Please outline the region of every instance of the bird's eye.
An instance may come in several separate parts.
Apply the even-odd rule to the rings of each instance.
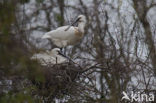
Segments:
[[[77,19],[80,20],[82,18],[80,17]]]
[[[60,50],[57,50],[58,54],[61,53]]]

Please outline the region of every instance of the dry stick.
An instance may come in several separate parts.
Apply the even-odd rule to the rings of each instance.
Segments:
[[[73,60],[66,56],[61,53],[58,53],[61,55],[65,57],[73,63],[79,66],[82,70],[75,70],[81,73],[83,73],[97,66],[98,64],[99,63],[95,64],[95,65],[83,70],[83,69],[79,64],[74,62]]]
[[[69,60],[73,63],[78,65],[81,69],[83,69],[80,65],[76,63],[71,59],[67,56],[63,54],[60,52],[58,53],[63,56]]]

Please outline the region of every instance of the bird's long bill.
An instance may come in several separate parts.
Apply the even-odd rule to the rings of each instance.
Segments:
[[[63,54],[64,53],[58,52],[59,54],[60,55],[68,59],[69,60],[71,59]]]
[[[79,18],[78,18],[69,26],[72,26],[79,21]]]
[[[80,18],[77,18],[72,24],[68,26],[65,30],[66,31],[72,26],[79,21]]]

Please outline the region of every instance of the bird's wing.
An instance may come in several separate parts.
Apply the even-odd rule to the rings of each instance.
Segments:
[[[59,64],[67,62],[67,59],[66,58],[61,56],[62,55],[57,55],[57,63]]]
[[[59,39],[66,40],[67,39],[75,33],[74,31],[74,27],[72,25],[66,32],[65,29],[69,27],[68,26],[63,26],[56,29],[57,30],[53,30],[51,31],[46,33],[45,35],[48,35],[52,38],[50,39],[56,38],[54,39]]]
[[[55,45],[59,47],[65,47],[67,44],[67,40],[62,40],[54,38],[52,40]]]
[[[52,63],[53,65],[54,61],[54,57],[53,59],[49,54],[45,53],[37,53],[39,54],[34,54],[31,58],[31,59],[35,59],[39,61],[42,65],[46,65]]]
[[[54,56],[49,54],[49,53],[46,52],[46,53],[38,53],[38,54],[34,54],[31,58],[31,59],[35,59],[38,60],[41,63],[41,65],[45,66],[49,64],[56,64],[57,63],[57,64],[60,64],[65,62],[67,62],[67,59],[64,57],[60,55]],[[56,59],[57,58],[57,59]],[[56,60],[57,60],[57,61]]]
[[[53,30],[49,32],[45,33],[45,35],[41,38],[50,38],[55,45],[59,47],[64,47],[68,45],[68,44],[72,44],[70,43],[72,40],[75,41],[74,39],[75,37],[75,27],[71,26],[67,31],[65,31],[67,27],[68,29],[68,26],[63,26],[61,27],[60,27],[55,30]]]
[[[37,53],[39,54],[34,54],[32,57],[32,59],[36,59],[45,58],[47,57],[47,54],[43,53]]]

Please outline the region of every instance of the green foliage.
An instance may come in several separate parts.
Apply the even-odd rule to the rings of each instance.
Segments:
[[[21,34],[15,33],[19,30],[15,31],[16,29],[15,24],[17,24],[18,19],[17,21],[16,14],[17,4],[21,4],[29,2],[29,0],[16,0],[18,1],[10,0],[5,0],[2,2],[0,2],[0,73],[4,73],[3,77],[0,74],[0,81],[1,79],[1,78],[8,78],[16,76],[17,77],[23,78],[23,80],[28,79],[35,79],[35,81],[42,82],[44,82],[44,77],[42,74],[42,72],[39,65],[35,62],[31,61],[29,56],[30,54],[27,50],[27,46],[25,45],[26,41],[26,38],[22,38],[21,42],[20,39],[16,38],[17,37],[21,37],[22,33],[21,31]],[[35,102],[31,94],[31,90],[33,86],[29,86],[29,88],[23,87],[19,87],[18,89],[18,84],[14,84],[16,89],[15,90],[12,86],[10,91],[8,88],[7,92],[4,92],[2,89],[0,92],[0,103],[33,103]],[[16,80],[14,81],[20,84],[23,81],[19,80]],[[19,88],[21,89],[23,90],[19,90]]]
[[[30,89],[27,88],[19,92],[15,93],[11,91],[1,96],[0,101],[0,103],[24,103],[25,102],[30,103],[34,103],[34,101],[31,96],[30,93]]]
[[[0,3],[0,16],[1,14],[0,19],[0,31],[4,33],[4,34],[8,34],[10,29],[10,27],[12,23],[15,19],[15,14],[14,13],[15,9],[15,5],[12,5],[12,2],[2,2],[4,3]]]
[[[27,72],[29,72],[27,76],[30,77],[28,78],[32,80],[33,79],[37,82],[44,82],[44,78],[45,79],[41,68],[39,64],[34,61],[35,62],[29,61],[28,60],[27,66],[29,71]]]
[[[11,28],[10,28],[12,23],[14,22],[15,18],[15,6],[11,4],[12,3],[7,1],[5,2],[0,3],[0,16],[1,14],[0,19],[0,33],[1,31],[0,37],[1,35],[0,42],[0,64],[7,65],[7,67],[9,62],[10,64],[11,60],[10,58],[13,56],[8,49],[9,49],[8,45],[10,44],[11,40],[10,36],[11,36],[9,32],[10,32]]]
[[[27,3],[31,0],[20,0],[20,3]]]
[[[36,0],[37,3],[41,3],[45,0]]]
[[[62,16],[61,15],[56,13],[55,16],[56,21],[59,22],[60,26],[62,26],[63,22],[64,21]]]

